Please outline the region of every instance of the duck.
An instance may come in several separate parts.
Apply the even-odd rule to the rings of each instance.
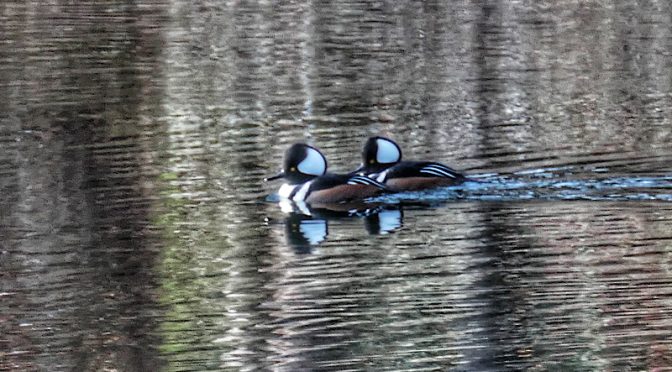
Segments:
[[[394,192],[415,191],[459,184],[468,180],[465,176],[453,169],[443,164],[432,161],[402,161],[402,152],[400,146],[391,139],[380,136],[374,136],[367,139],[362,149],[362,163],[360,167],[351,173],[371,178],[383,184],[390,190]]]
[[[354,202],[386,193],[390,190],[382,183],[364,175],[354,174],[343,174],[327,173],[327,160],[320,150],[304,143],[295,143],[285,151],[282,171],[274,176],[266,178],[266,182],[283,178],[286,182],[279,188],[278,193],[281,199],[308,204],[326,204]]]

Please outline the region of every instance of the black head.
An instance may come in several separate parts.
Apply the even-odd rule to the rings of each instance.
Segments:
[[[400,162],[402,157],[401,149],[395,142],[387,138],[379,136],[371,137],[365,142],[362,153],[362,165],[360,170],[366,173],[378,173]]]
[[[277,175],[266,179],[267,181],[284,178],[291,184],[298,184],[307,182],[326,173],[327,167],[327,161],[323,154],[317,149],[311,146],[301,143],[294,144],[285,152],[283,166],[283,171]]]

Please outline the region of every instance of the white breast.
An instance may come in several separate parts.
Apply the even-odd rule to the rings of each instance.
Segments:
[[[298,185],[283,184],[279,189],[278,193],[281,198],[288,199],[295,201],[304,201],[307,195],[309,189],[313,181]],[[295,195],[291,197],[293,193]]]
[[[280,188],[278,192],[279,196],[282,198],[289,199],[291,194],[298,185],[283,184]]]

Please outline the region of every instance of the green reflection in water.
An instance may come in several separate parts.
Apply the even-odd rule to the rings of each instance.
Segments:
[[[161,278],[160,303],[168,308],[159,327],[164,343],[158,348],[168,361],[167,370],[180,370],[195,364],[207,368],[217,368],[218,358],[208,345],[212,343],[208,331],[212,326],[211,318],[198,315],[213,311],[213,305],[207,292],[215,287],[208,275],[202,275],[203,271],[210,272],[211,268],[201,266],[206,262],[213,262],[203,256],[213,256],[217,250],[222,249],[222,241],[215,245],[205,242],[202,235],[192,233],[201,229],[192,227],[195,212],[191,211],[188,199],[179,197],[181,190],[175,183],[179,178],[178,174],[170,172],[160,174],[162,214],[156,217],[155,223],[162,231],[164,246],[157,269]]]

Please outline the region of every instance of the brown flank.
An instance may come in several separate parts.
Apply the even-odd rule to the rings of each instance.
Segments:
[[[306,200],[307,203],[325,203],[323,204],[345,202],[354,200],[358,200],[379,195],[383,192],[380,188],[368,185],[361,185],[341,185],[328,189],[315,191],[311,192]]]
[[[438,177],[407,177],[403,178],[398,178],[388,179],[386,182],[386,186],[393,191],[414,191],[438,187],[454,185],[460,182],[454,179]]]

